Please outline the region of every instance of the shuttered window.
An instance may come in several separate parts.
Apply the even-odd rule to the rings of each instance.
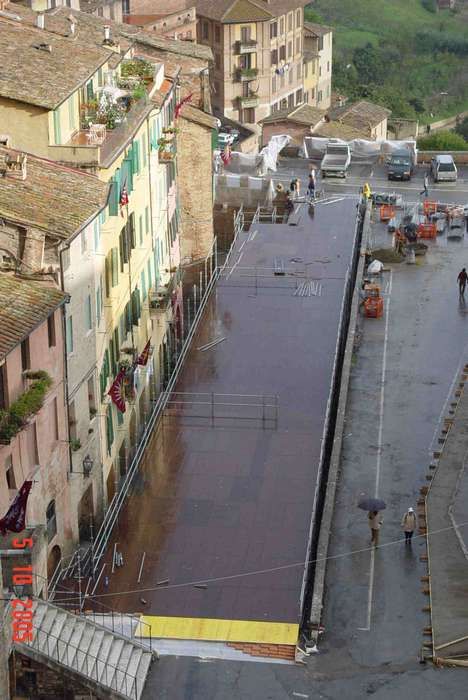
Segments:
[[[112,287],[118,286],[118,250],[116,247],[111,249],[111,279]]]
[[[120,192],[118,183],[115,178],[111,178],[110,185],[111,185],[109,197],[109,215],[114,216],[119,215]]]
[[[107,445],[107,450],[108,454],[111,454],[112,445],[114,441],[114,433],[112,415],[112,406],[111,404],[107,406],[106,417],[106,423]]]
[[[133,144],[132,149],[133,173],[137,175],[140,171],[140,152],[139,143],[136,139]]]

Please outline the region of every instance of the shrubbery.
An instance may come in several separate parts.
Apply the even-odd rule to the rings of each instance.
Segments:
[[[468,150],[468,142],[459,134],[449,131],[440,131],[418,139],[417,145],[419,150],[440,151],[459,151]]]
[[[33,380],[30,388],[19,397],[8,409],[0,411],[0,440],[7,441],[11,440],[22,428],[30,417],[39,411],[43,404],[45,396],[52,383],[51,377],[44,371],[37,371],[29,374],[29,379]]]

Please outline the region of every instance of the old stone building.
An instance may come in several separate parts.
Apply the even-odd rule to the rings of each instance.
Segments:
[[[244,123],[255,125],[273,110],[303,103],[303,9],[306,0],[269,0],[265,2],[255,2],[248,0],[196,0],[198,19],[197,37],[200,43],[211,46],[214,54],[213,78],[214,82],[213,104],[215,112]]]

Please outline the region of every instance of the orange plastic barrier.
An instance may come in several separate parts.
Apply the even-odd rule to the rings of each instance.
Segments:
[[[371,318],[378,318],[382,317],[383,313],[383,297],[368,297],[364,302],[364,308],[365,316]]]
[[[382,205],[380,208],[380,221],[389,221],[393,218],[395,217],[395,207],[391,205]]]
[[[419,225],[417,232],[418,238],[427,239],[435,239],[437,236],[437,225],[434,223],[425,223]]]
[[[424,214],[427,216],[429,215],[437,212],[437,202],[426,200],[424,200],[423,205]]]

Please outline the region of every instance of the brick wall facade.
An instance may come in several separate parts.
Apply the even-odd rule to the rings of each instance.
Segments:
[[[74,700],[85,698],[89,700],[97,700],[97,696],[76,680],[69,673],[61,675],[45,666],[17,652],[10,660],[12,667],[12,692],[15,698],[39,698],[43,700]]]
[[[211,148],[212,136],[212,130],[182,117],[178,121],[179,134],[177,139],[178,157],[178,177],[181,220],[181,233],[180,240],[182,265],[205,257],[210,254],[213,243],[213,210],[212,171],[212,152]]]

